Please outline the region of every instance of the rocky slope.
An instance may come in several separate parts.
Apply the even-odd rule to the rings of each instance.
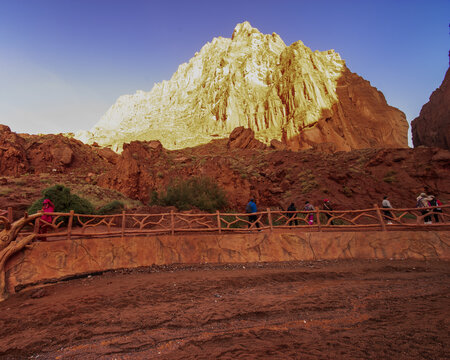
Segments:
[[[268,144],[274,139],[282,142],[291,150],[318,148],[328,152],[373,147],[407,147],[407,126],[405,115],[401,111],[388,105],[382,93],[356,74],[351,73],[339,55],[332,50],[322,52],[312,51],[300,41],[287,47],[277,34],[265,35],[246,22],[237,25],[231,38],[215,38],[204,46],[189,62],[181,65],[170,80],[155,85],[150,92],[139,91],[135,94],[121,96],[90,132],[77,133],[77,138],[89,143],[95,142],[120,151],[122,143],[134,140],[160,140],[166,149],[179,149],[206,143],[215,138],[225,138],[237,127],[243,126],[254,131],[257,139]]]
[[[416,195],[423,191],[437,194],[444,203],[450,202],[450,152],[443,149],[422,147],[414,149],[363,149],[328,154],[313,150],[291,151],[283,149],[281,144],[274,142],[268,147],[254,138],[254,131],[238,127],[228,139],[218,139],[204,145],[180,150],[167,150],[157,141],[136,141],[125,145],[121,155],[117,155],[110,150],[84,144],[76,140],[66,138],[61,135],[47,135],[41,136],[16,134],[4,126],[0,126],[0,164],[1,168],[0,185],[0,210],[10,206],[23,212],[33,201],[40,197],[41,190],[58,182],[72,188],[75,193],[92,201],[96,207],[116,199],[124,201],[129,209],[143,205],[129,199],[139,200],[147,205],[154,191],[161,193],[171,181],[196,176],[206,176],[215,180],[226,192],[229,210],[243,211],[249,198],[255,197],[260,207],[285,208],[293,201],[300,207],[307,200],[317,205],[322,198],[330,198],[337,208],[346,209],[366,208],[380,202],[384,195],[389,195],[393,206],[414,207]],[[154,211],[148,207],[140,211]]]
[[[17,134],[11,131],[9,127],[5,125],[0,125],[0,174],[3,176],[18,176],[23,174],[52,172],[57,173],[66,172],[70,171],[92,169],[87,172],[103,171],[108,169],[116,162],[117,156],[112,150],[103,148],[89,146],[78,140],[69,138],[61,134],[57,135],[37,135]]]
[[[419,116],[411,122],[412,127],[413,143],[415,147],[423,145],[433,147],[438,147],[450,150],[450,69],[448,69],[444,79],[440,87],[433,92],[428,103],[423,106]]]
[[[330,198],[338,208],[366,208],[381,202],[384,195],[389,195],[393,205],[399,207],[415,207],[417,195],[422,191],[437,194],[442,201],[447,202],[450,198],[450,151],[433,148],[406,149],[364,149],[330,154],[309,150],[295,152],[286,150],[262,149],[254,146],[254,139],[251,132],[241,131],[228,140],[216,140],[208,144],[182,150],[170,151],[162,148],[158,142],[141,142],[137,141],[125,146],[117,165],[110,171],[99,177],[98,184],[104,187],[117,190],[132,198],[137,198],[145,203],[149,201],[152,191],[162,192],[172,180],[179,178],[187,179],[193,176],[206,176],[214,179],[226,191],[230,208],[242,212],[249,197],[254,197],[261,207],[286,208],[292,200],[300,207],[307,199],[316,205],[324,198]]]

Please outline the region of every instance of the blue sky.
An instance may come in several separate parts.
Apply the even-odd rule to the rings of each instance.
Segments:
[[[449,23],[450,19],[450,0],[343,0],[339,1],[323,0],[271,0],[183,1],[91,0],[0,0],[0,123],[9,125],[13,131],[33,133],[65,132],[91,128],[120,95],[133,93],[137,90],[149,91],[154,83],[169,79],[181,63],[186,62],[207,42],[218,36],[230,37],[236,24],[246,20],[263,33],[277,32],[288,46],[299,39],[313,50],[335,49],[346,62],[350,70],[359,74],[384,93],[389,104],[405,112],[409,121],[415,118],[432,93],[441,83],[449,64],[448,52],[450,47]]]

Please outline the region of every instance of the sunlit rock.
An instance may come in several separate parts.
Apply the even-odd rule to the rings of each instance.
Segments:
[[[407,126],[405,115],[401,111],[388,105],[383,95],[362,78],[350,72],[338,54],[332,50],[313,52],[299,40],[288,47],[277,34],[265,35],[246,22],[236,25],[231,38],[215,38],[204,46],[189,62],[181,64],[170,80],[155,84],[150,92],[138,91],[133,95],[122,95],[90,132],[83,132],[76,135],[82,141],[110,147],[114,150],[121,150],[123,143],[135,140],[160,140],[166,149],[177,149],[209,142],[213,138],[226,138],[236,128],[241,126],[254,130],[256,138],[268,145],[274,139],[280,141],[292,150],[314,148],[316,144],[328,143],[324,150],[332,151],[371,147],[407,147]]]

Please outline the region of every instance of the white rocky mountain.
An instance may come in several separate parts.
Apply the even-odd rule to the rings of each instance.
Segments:
[[[89,132],[85,131],[76,134],[77,138],[88,143],[96,142],[102,146],[108,146],[120,151],[123,143],[135,140],[159,140],[167,149],[176,149],[206,143],[215,138],[228,136],[235,127],[242,126],[253,129],[258,139],[267,143],[274,139],[280,140],[293,150],[314,147],[317,143],[330,150],[346,150],[377,145],[398,147],[407,145],[406,134],[408,125],[402,112],[387,105],[383,95],[358,76],[349,72],[340,56],[332,50],[322,52],[312,51],[299,40],[288,47],[277,34],[265,35],[246,22],[236,26],[231,38],[215,38],[204,46],[189,62],[181,64],[170,80],[155,84],[150,92],[138,91],[133,95],[122,95]]]

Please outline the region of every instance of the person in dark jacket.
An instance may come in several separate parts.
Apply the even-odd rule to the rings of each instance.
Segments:
[[[332,205],[331,204],[329,200],[330,199],[324,199],[322,205],[322,209],[324,210],[333,211]],[[332,217],[331,213],[325,212],[325,214],[327,218],[327,224],[329,220],[329,219],[333,218]],[[330,223],[332,225],[334,225],[333,219]]]
[[[436,223],[440,222],[439,221],[439,214],[442,214],[443,212],[441,208],[437,206],[441,206],[443,204],[433,195],[429,195],[430,200],[429,202],[430,206],[437,207],[433,209],[433,215]]]
[[[296,207],[294,203],[291,203],[287,209],[290,220],[288,221],[288,225],[293,225],[291,224],[298,225],[297,215],[295,212],[297,211]]]

